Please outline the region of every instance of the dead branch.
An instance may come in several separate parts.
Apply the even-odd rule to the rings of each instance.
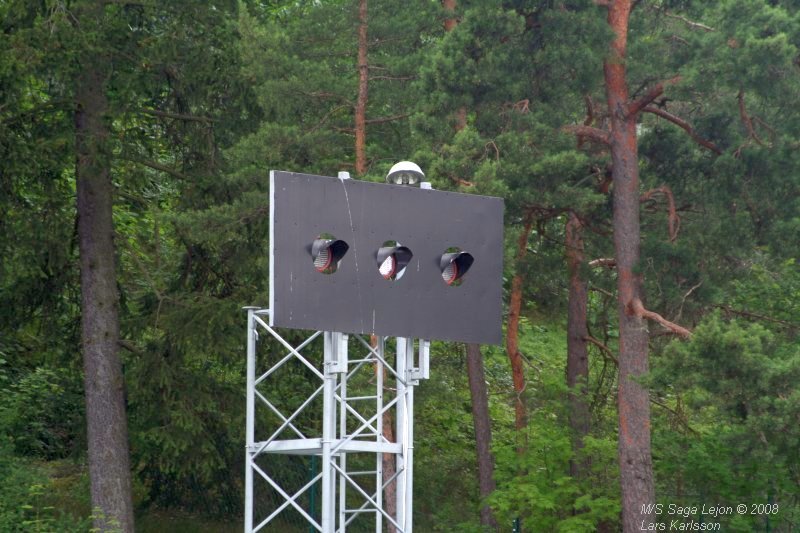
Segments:
[[[676,316],[676,320],[679,320],[681,318],[684,305],[688,297],[697,289],[703,284],[702,280],[695,285],[690,288],[684,295],[681,302],[678,312]]]
[[[782,325],[791,329],[800,329],[800,324],[793,323],[772,317],[756,313],[734,309],[726,305],[714,305],[714,307],[718,308],[729,314],[740,316],[747,318],[765,321]]]
[[[648,191],[642,194],[640,198],[640,202],[644,202],[650,200],[655,194],[663,194],[667,200],[668,224],[669,242],[676,242],[681,220],[677,213],[675,205],[674,196],[670,188],[664,184],[662,186]]]
[[[593,268],[604,267],[611,269],[616,267],[616,260],[613,258],[599,258],[588,262],[588,265]]]
[[[668,12],[664,12],[664,15],[670,18],[674,19],[679,20],[689,27],[693,29],[698,29],[709,32],[717,31],[714,28],[698,22],[692,21],[680,15],[674,14]]]
[[[451,174],[448,174],[447,177],[456,184],[462,186],[469,187],[473,187],[475,184],[472,182]]]
[[[217,120],[209,117],[178,113],[168,112],[155,109],[149,109],[145,108],[140,110],[141,113],[159,117],[176,119],[177,120],[201,122],[209,123],[218,121]]]
[[[741,119],[747,130],[749,138],[751,139],[761,146],[765,146],[763,142],[758,136],[753,125],[752,119],[747,112],[745,104],[743,90],[739,90],[737,97],[740,115]],[[738,149],[741,150],[742,146]]]
[[[599,348],[601,352],[605,358],[611,361],[618,366],[618,359],[614,355],[610,348],[609,348],[603,343],[599,340],[595,338],[590,335],[588,335],[582,339],[588,342]]]
[[[132,342],[124,339],[120,339],[117,344],[122,348],[123,348],[134,354],[139,355],[144,355],[144,351],[139,348]]]
[[[638,99],[632,102],[629,106],[627,113],[627,117],[631,117],[636,115],[641,112],[644,108],[650,104],[659,96],[664,93],[665,86],[674,84],[680,81],[682,77],[677,75],[672,78],[658,83]]]
[[[512,108],[520,113],[524,114],[529,112],[530,99],[524,99],[513,103]]]
[[[691,331],[666,319],[657,313],[645,309],[640,299],[634,298],[628,305],[629,311],[634,315],[638,317],[648,319],[657,322],[671,332],[684,338],[690,338],[692,334]]]
[[[699,434],[697,431],[690,427],[683,414],[679,412],[665,404],[651,397],[650,402],[668,411],[674,415],[679,422],[686,430],[695,435]]]
[[[307,131],[307,133],[312,133],[316,131],[326,123],[332,115],[343,109],[346,109],[350,107],[349,105],[340,105],[335,107],[326,113],[319,122]]]
[[[584,98],[586,105],[587,111],[587,115],[584,121],[584,126],[590,126],[593,124],[595,115],[594,110],[594,103],[590,95],[585,95]]]
[[[413,81],[419,78],[416,76],[372,76],[368,78],[368,81]]]
[[[723,151],[712,142],[699,136],[688,122],[660,108],[652,106],[647,106],[641,111],[651,113],[661,117],[675,124],[683,129],[697,143],[718,155],[722,155]]]
[[[610,146],[610,138],[609,133],[599,128],[582,125],[568,125],[561,128],[567,132],[572,133],[579,137],[584,137],[606,146]]]
[[[593,286],[589,288],[589,290],[597,292],[611,298],[614,298],[614,294],[609,291],[606,290],[601,288]]]
[[[500,156],[500,154],[499,149],[494,141],[491,140],[485,144],[485,150],[487,150],[487,152],[490,146],[494,149],[495,155],[495,160],[499,162]]]
[[[589,127],[593,125],[594,119],[594,104],[591,96],[587,94],[583,97],[586,104],[587,111],[586,112],[586,117],[583,123],[584,126]],[[577,148],[580,149],[582,148],[584,140],[583,136],[578,135],[576,141],[577,139]]]
[[[389,122],[409,117],[412,114],[408,113],[397,115],[365,120],[365,124],[377,124]]]
[[[303,92],[302,94],[305,96],[324,99],[335,99],[346,103],[352,107],[355,107],[355,102],[344,96],[339,94],[330,92],[322,91],[317,91],[313,92]]]
[[[164,172],[177,178],[188,181],[190,178],[185,174],[176,169],[160,163],[149,160],[120,156],[120,158],[131,162],[140,164],[159,171]]]

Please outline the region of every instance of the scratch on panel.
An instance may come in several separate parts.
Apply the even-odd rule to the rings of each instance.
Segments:
[[[340,177],[340,182],[342,185],[345,195],[349,219],[353,249],[354,262],[356,273],[356,286],[358,295],[359,307],[359,318],[361,325],[361,331],[364,332],[363,315],[363,303],[360,282],[360,273],[358,263],[358,253],[356,245],[356,239],[348,192],[344,178]]]

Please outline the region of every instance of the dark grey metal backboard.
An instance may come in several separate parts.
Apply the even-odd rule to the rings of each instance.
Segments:
[[[270,325],[280,327],[495,344],[501,343],[503,231],[503,200],[496,198],[278,171],[270,173],[270,292]],[[348,242],[350,248],[334,274],[319,273],[314,267],[310,249],[312,241],[325,233]],[[385,241],[396,241],[412,250],[413,256],[401,280],[386,280],[379,274],[376,253]],[[440,257],[451,246],[473,254],[474,262],[459,286],[448,286],[441,277]]]

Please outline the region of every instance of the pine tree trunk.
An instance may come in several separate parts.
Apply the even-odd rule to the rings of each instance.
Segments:
[[[614,35],[609,55],[604,64],[604,72],[608,106],[611,119],[611,150],[613,170],[613,223],[616,266],[618,278],[619,346],[619,387],[618,391],[619,441],[618,447],[622,496],[622,512],[623,532],[637,531],[642,522],[651,523],[653,516],[643,513],[643,505],[654,503],[654,486],[650,442],[650,412],[648,391],[635,380],[648,371],[648,329],[644,319],[635,312],[635,303],[643,301],[642,276],[638,271],[640,255],[639,186],[637,144],[635,117],[628,113],[629,106],[625,64],[628,25],[631,8],[631,0],[614,0],[608,7],[608,23]]]
[[[491,443],[492,437],[488,403],[488,395],[482,354],[478,344],[467,344],[467,370],[469,386],[471,395],[472,413],[476,444],[479,490],[481,500],[485,500],[495,489],[494,472],[494,461],[491,451]],[[480,511],[480,522],[482,526],[497,529],[498,525],[492,514],[491,508],[484,504]]]
[[[442,0],[442,5],[445,11],[455,14],[454,13],[457,6],[457,0]],[[454,17],[450,18],[446,18],[444,22],[444,30],[448,32],[455,28],[458,23],[458,19]]]
[[[525,386],[524,369],[521,355],[518,345],[518,333],[522,301],[523,275],[519,267],[527,252],[528,239],[533,223],[533,217],[528,213],[525,220],[522,231],[518,240],[516,255],[517,270],[512,279],[512,283],[509,306],[509,312],[506,335],[506,349],[511,365],[513,387],[516,395],[515,408],[515,429],[522,430],[526,425],[526,407],[523,397]]]
[[[112,215],[113,189],[110,173],[107,118],[108,103],[104,89],[110,64],[103,57],[95,57],[87,61],[77,81],[75,123],[78,228],[81,272],[81,319],[89,467],[92,507],[101,511],[93,526],[100,531],[134,532],[127,426],[124,396],[124,382],[121,360],[118,352],[119,330],[118,304],[119,298],[116,281],[114,234]],[[103,8],[98,5],[91,14],[99,18]]]
[[[355,171],[358,176],[364,175],[367,170],[366,145],[366,110],[368,98],[368,81],[367,32],[367,0],[359,0],[358,51],[357,55],[359,76],[358,93],[355,110]]]
[[[459,20],[455,15],[455,11],[457,7],[457,0],[442,0],[443,9],[449,14],[453,15],[451,18],[446,18],[443,25],[445,32],[450,32],[458,25]],[[465,106],[462,106],[456,111],[454,128],[457,133],[466,127],[467,119],[467,110]]]
[[[566,255],[569,278],[567,332],[567,356],[566,377],[569,390],[569,419],[572,436],[572,445],[574,457],[570,464],[570,472],[573,477],[580,478],[587,476],[589,464],[587,460],[578,458],[584,445],[584,438],[588,435],[590,427],[590,416],[587,398],[588,375],[589,373],[587,343],[588,332],[587,327],[587,306],[588,284],[581,276],[581,266],[584,260],[583,225],[575,213],[570,213],[566,226]]]

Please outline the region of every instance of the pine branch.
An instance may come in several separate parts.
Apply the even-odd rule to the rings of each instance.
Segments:
[[[695,435],[700,435],[697,431],[690,427],[683,414],[679,412],[665,404],[651,397],[650,402],[668,411],[673,414],[680,423],[686,430]]]
[[[610,146],[610,138],[609,133],[599,128],[583,125],[568,125],[561,128],[567,132],[572,133],[579,137],[584,137],[592,140],[598,143]]]
[[[377,124],[389,122],[409,117],[412,114],[408,113],[397,115],[392,116],[384,117],[373,119],[369,119],[365,120],[365,124]]]
[[[679,20],[685,24],[689,27],[693,29],[698,29],[703,30],[708,32],[712,32],[716,31],[714,28],[698,22],[692,21],[680,15],[670,13],[665,11],[664,15],[671,18]]]
[[[655,99],[663,93],[666,85],[671,85],[681,81],[681,76],[676,74],[673,78],[660,82],[654,86],[642,96],[630,104],[627,112],[627,116],[630,117],[634,116],[643,111],[645,107],[652,103]]]
[[[629,309],[635,316],[651,320],[657,322],[671,332],[684,338],[690,338],[692,334],[691,331],[666,319],[659,314],[655,312],[645,309],[640,299],[634,298],[628,305]]]
[[[616,260],[613,258],[599,258],[588,262],[589,266],[594,268],[601,267],[605,267],[611,269],[616,267]]]
[[[674,196],[670,188],[666,185],[661,185],[663,186],[644,192],[640,198],[640,202],[644,202],[650,200],[655,194],[662,194],[667,198],[668,225],[669,241],[674,243],[677,239],[678,233],[680,226],[680,218],[677,212],[674,199]]]
[[[588,335],[582,339],[598,347],[605,358],[613,362],[617,367],[619,364],[618,359],[614,356],[612,350],[599,340],[595,338],[590,335]]]
[[[734,309],[726,305],[714,305],[714,307],[721,309],[727,313],[748,318],[770,322],[782,325],[791,329],[800,329],[800,324],[793,323],[765,315],[741,310]]]
[[[188,181],[190,178],[185,174],[176,169],[154,161],[120,156],[120,158],[131,162],[140,164],[156,170],[161,171],[180,179]]]
[[[747,130],[749,138],[753,140],[761,146],[764,146],[764,142],[759,137],[756,132],[751,118],[746,109],[743,90],[739,90],[737,97],[741,119]]]
[[[699,136],[688,122],[681,118],[657,107],[651,106],[647,106],[641,111],[651,113],[661,117],[675,124],[683,129],[695,142],[718,155],[722,155],[723,151],[712,142]]]

